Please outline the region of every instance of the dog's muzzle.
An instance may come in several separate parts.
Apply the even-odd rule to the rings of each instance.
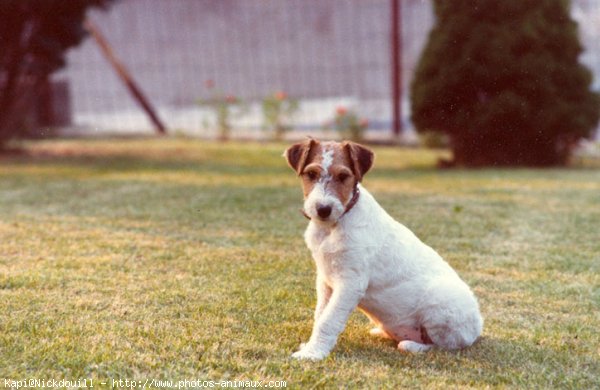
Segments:
[[[346,206],[343,212],[339,218],[341,218],[345,215],[355,206],[358,201],[360,195],[360,191],[358,186],[354,186],[353,196]],[[330,216],[332,211],[332,207],[328,205],[323,205],[317,204],[316,207],[317,214],[322,220],[326,220]],[[311,218],[304,209],[300,209],[302,215],[309,220],[311,220]]]

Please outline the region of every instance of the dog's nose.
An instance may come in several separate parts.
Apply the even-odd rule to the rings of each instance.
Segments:
[[[331,206],[317,205],[317,214],[318,214],[320,218],[324,219],[329,217],[331,213],[332,209]]]

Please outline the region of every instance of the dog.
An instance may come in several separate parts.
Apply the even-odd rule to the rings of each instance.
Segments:
[[[311,138],[287,148],[284,155],[288,163],[301,179],[304,199],[302,212],[309,221],[304,237],[316,264],[316,284],[317,300],[311,337],[292,357],[298,359],[321,360],[329,355],[353,310],[359,308],[375,326],[369,333],[396,341],[399,350],[413,353],[424,352],[435,346],[449,350],[461,349],[472,345],[481,335],[483,322],[478,303],[470,288],[438,253],[418,239],[410,230],[392,218],[360,183],[373,164],[375,154],[366,147],[353,142],[322,142]]]

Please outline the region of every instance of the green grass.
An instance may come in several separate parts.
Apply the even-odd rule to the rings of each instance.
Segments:
[[[376,147],[376,164],[364,183],[389,213],[438,250],[474,289],[486,320],[482,339],[471,348],[457,352],[434,351],[423,355],[402,355],[391,342],[369,337],[367,320],[358,313],[353,314],[330,358],[318,363],[291,361],[289,355],[309,336],[312,324],[314,266],[301,237],[307,221],[298,212],[302,200],[298,181],[281,156],[284,144],[220,144],[181,139],[141,140],[47,141],[27,145],[32,155],[0,158],[0,387],[5,386],[2,378],[93,379],[209,379],[286,380],[288,388],[515,387],[540,388],[598,388],[600,384],[600,338],[598,334],[600,295],[600,171],[590,168],[539,170],[466,170],[438,171],[432,167],[440,152]]]

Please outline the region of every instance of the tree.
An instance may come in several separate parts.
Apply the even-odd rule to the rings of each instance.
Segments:
[[[11,139],[18,135],[23,129],[20,125],[27,115],[28,102],[48,79],[50,74],[64,66],[66,50],[80,43],[86,34],[83,24],[85,19],[86,10],[91,7],[106,7],[111,0],[3,0],[0,4],[0,149]]]
[[[521,165],[544,166],[565,164],[574,146],[580,139],[591,135],[600,115],[600,95],[590,90],[592,73],[577,61],[583,49],[579,42],[576,23],[570,18],[568,1],[558,0],[434,0],[436,22],[419,63],[411,86],[412,118],[419,132],[431,131],[445,134],[449,137],[453,151],[453,164],[470,166],[493,165]]]

